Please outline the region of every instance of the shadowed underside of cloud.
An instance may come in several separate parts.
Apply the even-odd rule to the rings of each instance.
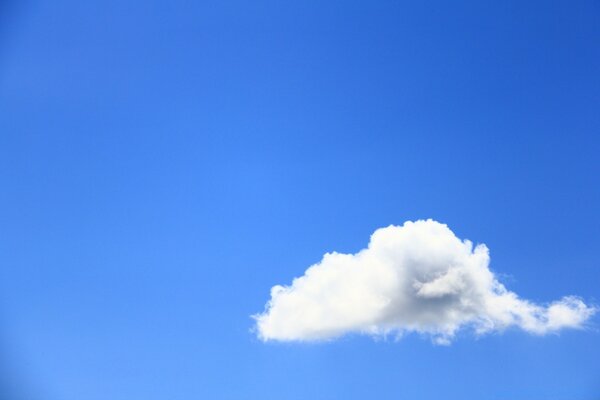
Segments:
[[[596,308],[585,304],[576,296],[567,296],[546,305],[539,305],[520,298],[501,284],[489,268],[489,251],[483,243],[474,247],[469,240],[462,241],[445,225],[432,220],[420,220],[376,230],[371,237],[368,247],[355,254],[327,253],[319,263],[308,268],[303,276],[295,279],[290,286],[274,286],[264,312],[255,316],[257,334],[263,340],[296,341],[314,341],[332,339],[348,333],[361,333],[374,335],[401,334],[409,332],[429,334],[437,344],[449,344],[458,330],[464,327],[470,328],[478,335],[515,326],[531,333],[540,335],[568,328],[580,328],[596,312]]]

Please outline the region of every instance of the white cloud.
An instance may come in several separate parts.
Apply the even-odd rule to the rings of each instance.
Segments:
[[[355,254],[327,253],[319,263],[308,268],[303,276],[295,279],[290,286],[274,286],[271,291],[271,298],[262,314],[255,315],[257,334],[263,340],[296,341],[313,341],[331,339],[351,332],[379,335],[415,332],[431,335],[436,344],[449,344],[460,328],[468,327],[478,334],[503,330],[513,325],[533,334],[545,334],[565,328],[579,328],[596,312],[596,308],[585,304],[576,296],[568,296],[545,306],[522,299],[502,285],[489,268],[489,255],[487,247],[481,244],[474,247],[469,240],[462,241],[445,225],[432,220],[421,220],[376,230],[371,237],[368,247]]]

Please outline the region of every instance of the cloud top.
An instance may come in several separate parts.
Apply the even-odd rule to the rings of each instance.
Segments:
[[[503,330],[513,325],[531,333],[541,335],[567,328],[580,328],[596,312],[596,308],[587,305],[578,297],[568,296],[547,305],[539,305],[523,299],[504,287],[489,268],[489,252],[484,244],[475,246],[468,240],[461,241],[446,225],[432,220],[421,220],[375,230],[367,247],[355,254],[326,253],[320,262],[308,268],[303,276],[295,278],[290,286],[274,286],[264,312],[255,316],[257,334],[263,340],[294,341],[314,341],[332,339],[348,333],[361,333],[375,335],[400,334],[414,332],[430,335],[437,344],[449,344],[459,329],[466,327],[479,334]]]

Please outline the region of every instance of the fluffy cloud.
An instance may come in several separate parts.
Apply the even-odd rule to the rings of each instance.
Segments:
[[[596,310],[575,296],[568,296],[547,305],[539,305],[520,298],[499,282],[489,267],[489,251],[483,243],[474,247],[469,240],[462,241],[445,225],[432,220],[422,220],[375,230],[368,247],[355,254],[327,253],[319,263],[308,268],[303,276],[295,279],[290,286],[274,286],[264,312],[255,316],[257,334],[263,340],[296,341],[311,341],[331,339],[351,332],[380,335],[416,332],[431,335],[435,342],[441,344],[450,343],[458,330],[466,326],[477,334],[503,330],[513,325],[533,334],[545,334],[565,328],[580,328]]]

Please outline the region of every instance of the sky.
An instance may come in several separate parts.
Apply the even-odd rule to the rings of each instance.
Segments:
[[[307,341],[264,340],[257,328],[257,315],[267,315],[272,286],[288,287],[328,253],[355,254],[366,248],[376,229],[427,219],[445,224],[455,236],[489,248],[489,271],[510,291],[544,308],[566,296],[577,296],[590,307],[599,304],[600,177],[600,4],[595,1],[418,2],[264,1],[4,1],[0,7],[0,391],[10,400],[299,399],[597,399],[600,395],[600,328],[597,314],[581,327],[537,335],[513,325],[481,335],[459,329],[449,343],[437,343],[426,332],[411,331],[399,338],[343,330],[327,340]]]

